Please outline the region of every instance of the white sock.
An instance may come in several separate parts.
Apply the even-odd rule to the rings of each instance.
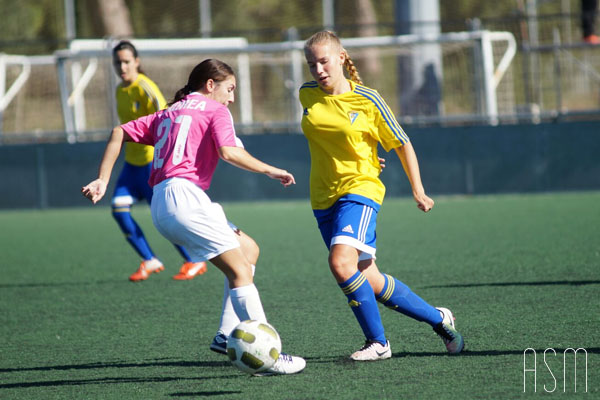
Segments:
[[[218,328],[218,333],[221,333],[227,336],[229,336],[234,327],[240,323],[240,320],[234,310],[229,293],[229,282],[226,276],[224,282],[224,290],[222,306],[222,311],[219,329]]]
[[[221,333],[227,336],[229,336],[231,332],[240,322],[240,320],[237,315],[233,307],[229,293],[229,282],[226,276],[224,279],[224,289],[222,307],[222,311],[219,329],[218,329],[217,333]],[[255,271],[255,267],[256,266],[252,265],[252,270],[253,276]]]
[[[230,296],[232,305],[238,317],[241,321],[248,320],[257,320],[267,322],[266,318],[259,295],[258,291],[254,284],[250,284],[245,286],[230,289]]]
[[[149,260],[144,260],[146,269],[150,270],[154,270],[159,268],[163,266],[162,262],[158,259],[155,257],[154,257]]]

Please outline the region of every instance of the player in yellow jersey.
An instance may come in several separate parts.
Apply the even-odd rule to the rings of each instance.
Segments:
[[[130,213],[130,208],[134,202],[144,199],[150,204],[152,196],[152,189],[148,183],[154,151],[154,147],[131,142],[125,142],[125,163],[116,184],[112,200],[112,214],[125,235],[127,240],[140,256],[142,260],[139,269],[128,278],[132,281],[139,281],[147,279],[149,275],[164,270],[162,262],[156,257],[142,231]],[[142,72],[137,50],[130,41],[121,41],[113,49],[113,61],[115,69],[121,80],[116,90],[117,113],[122,124],[165,108],[166,102],[157,85]],[[173,278],[179,280],[188,280],[207,271],[205,262],[194,262],[186,250],[178,245],[174,245],[185,260],[179,272]]]
[[[377,91],[363,85],[354,64],[338,38],[332,31],[320,31],[305,41],[304,52],[311,74],[315,80],[302,85],[298,95],[303,108],[302,129],[307,139],[311,156],[310,190],[311,204],[322,236],[329,251],[329,266],[361,327],[366,338],[365,345],[349,357],[357,361],[377,360],[391,358],[391,348],[385,334],[376,301],[417,320],[427,322],[442,339],[449,353],[460,353],[464,346],[463,338],[456,330],[452,313],[446,308],[436,308],[427,303],[396,278],[380,272],[375,262],[376,242],[376,217],[385,195],[385,188],[379,177],[381,167],[377,152],[378,142],[387,151],[394,149],[398,154],[411,185],[415,201],[422,211],[429,212],[435,203],[427,196],[421,181],[417,159],[408,137],[383,99]],[[344,76],[344,67],[348,70],[351,80]]]

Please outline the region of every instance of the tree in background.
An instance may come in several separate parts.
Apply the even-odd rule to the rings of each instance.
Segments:
[[[191,37],[200,35],[199,0],[171,0],[167,3],[161,0],[67,0],[74,2],[77,38],[101,38],[108,35],[153,38],[164,37]],[[291,27],[297,28],[301,39],[322,28],[322,0],[211,0],[213,37],[244,36],[251,42],[265,42],[286,40],[287,30]],[[3,18],[0,27],[0,52],[12,54],[47,54],[66,45],[64,0],[0,0],[0,14]],[[458,0],[454,1],[440,1],[441,24],[443,33],[469,30],[468,21],[475,18],[481,19],[483,29],[512,31],[519,38],[518,16],[523,18],[518,6],[524,0],[497,1]],[[377,34],[382,35],[393,34],[395,0],[363,0],[349,1],[335,0],[335,28],[340,37],[363,36],[368,29],[372,29],[371,21],[377,21]],[[538,2],[538,17],[564,12],[561,8],[564,1]],[[578,38],[579,30],[580,0],[570,0],[570,12]]]
[[[0,25],[0,36],[1,40],[0,51],[10,54],[45,54],[61,46],[61,39],[65,37],[64,22],[64,16],[62,5],[58,8],[55,0],[19,0],[17,5],[15,0],[0,0],[0,14],[2,18]]]
[[[378,35],[377,26],[377,16],[373,4],[371,0],[356,0],[357,23],[359,24],[359,36],[364,37],[372,37]],[[381,71],[381,64],[379,60],[378,51],[376,48],[364,49],[362,55],[364,58],[362,65],[367,73],[373,76],[379,75]]]
[[[132,36],[134,32],[131,22],[129,9],[124,0],[97,0],[101,18],[103,23],[106,35],[114,37],[128,37]]]

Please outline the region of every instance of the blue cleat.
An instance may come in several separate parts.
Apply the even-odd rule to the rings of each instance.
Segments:
[[[213,339],[210,345],[210,350],[222,354],[227,355],[227,343],[228,337],[222,333],[218,333]]]

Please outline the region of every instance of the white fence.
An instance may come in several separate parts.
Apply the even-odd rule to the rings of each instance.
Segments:
[[[432,35],[411,35],[347,38],[341,40],[358,66],[366,86],[377,88],[403,123],[456,123],[461,120],[497,124],[500,116],[514,113],[518,106],[512,62],[517,52],[514,36],[508,32],[475,31]],[[57,51],[54,55],[40,58],[0,55],[0,142],[15,142],[33,138],[38,141],[61,139],[71,142],[93,140],[104,136],[117,121],[114,100],[114,89],[117,83],[111,60],[112,40],[74,40],[68,49]],[[132,40],[138,49],[146,73],[156,82],[168,99],[186,83],[189,72],[202,59],[210,57],[220,58],[234,67],[238,80],[237,102],[231,107],[239,133],[268,132],[299,132],[300,111],[296,92],[303,82],[310,79],[303,55],[303,41],[252,44],[243,38],[217,39],[162,39]],[[399,60],[408,57],[418,57],[424,46],[438,46],[441,57],[441,108],[436,114],[417,112],[409,116],[403,113],[399,101],[403,88],[399,86]],[[43,77],[34,79],[33,63],[45,69],[37,73]]]

